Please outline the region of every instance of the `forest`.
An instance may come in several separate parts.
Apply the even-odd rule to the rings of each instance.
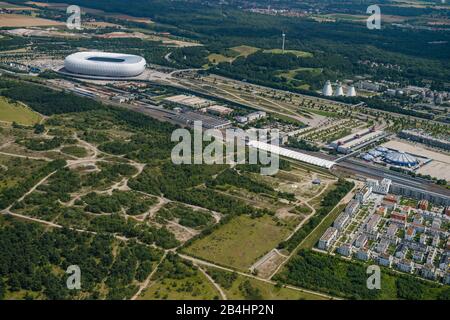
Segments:
[[[0,249],[2,253],[0,257],[0,300],[13,296],[25,299],[119,299],[130,298],[137,290],[136,281],[143,281],[153,269],[154,263],[160,259],[162,255],[161,251],[132,242],[127,243],[116,240],[109,235],[95,235],[77,232],[66,229],[56,229],[45,232],[44,228],[35,224],[19,222],[11,218],[0,217]],[[66,286],[66,281],[68,276],[65,272],[69,265],[79,265],[81,272],[81,290],[69,290]],[[117,250],[117,254],[112,253]]]

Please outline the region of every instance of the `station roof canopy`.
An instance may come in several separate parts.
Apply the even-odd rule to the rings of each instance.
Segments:
[[[271,152],[285,157],[304,162],[310,164],[322,167],[329,169],[336,164],[335,162],[323,159],[313,156],[305,154],[285,148],[263,142],[253,140],[249,141],[248,145],[255,148]]]

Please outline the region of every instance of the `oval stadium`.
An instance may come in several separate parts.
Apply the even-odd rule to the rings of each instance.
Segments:
[[[134,55],[116,53],[98,52],[79,52],[67,56],[64,63],[64,69],[68,72],[75,74],[97,77],[105,77],[118,78],[135,77],[143,73],[146,66],[146,60],[142,57]]]

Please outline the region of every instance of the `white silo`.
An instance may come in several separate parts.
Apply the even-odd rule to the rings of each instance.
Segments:
[[[329,80],[325,83],[325,84],[323,88],[323,91],[322,92],[324,96],[332,96],[333,94],[333,92],[331,84]]]
[[[356,91],[354,86],[353,85],[349,87],[348,88],[347,93],[347,97],[355,97],[356,95]]]
[[[344,94],[343,89],[341,84],[338,84],[337,88],[334,95],[334,96],[338,97],[336,96],[343,96]]]

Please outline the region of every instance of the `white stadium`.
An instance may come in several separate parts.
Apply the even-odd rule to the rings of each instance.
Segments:
[[[142,57],[134,55],[116,53],[98,52],[79,52],[67,56],[64,62],[64,70],[73,74],[97,77],[120,78],[129,78],[139,76],[145,71],[146,65],[146,60]]]

